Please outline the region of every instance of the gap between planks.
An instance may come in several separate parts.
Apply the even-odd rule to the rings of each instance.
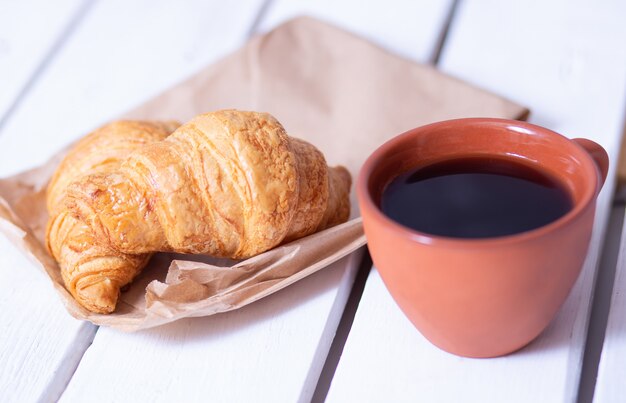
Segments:
[[[608,312],[610,307],[611,291],[613,287],[616,255],[619,247],[619,229],[621,229],[621,223],[615,224],[615,220],[620,221],[620,217],[615,215],[615,206],[609,210],[607,220],[610,225],[603,231],[600,249],[600,258],[596,263],[599,267],[595,272],[591,289],[591,296],[589,306],[586,314],[589,318],[589,322],[586,327],[581,345],[584,356],[579,358],[585,365],[577,377],[579,382],[577,391],[586,391],[590,388],[591,396],[586,401],[580,392],[572,399],[581,402],[592,401],[598,363],[606,329]],[[615,225],[617,225],[618,237],[614,240]],[[454,13],[451,13],[450,27],[453,23]],[[438,54],[433,60],[438,61]],[[591,374],[592,379],[585,379]],[[608,292],[608,296],[603,294]],[[623,219],[623,210],[621,214]]]
[[[617,171],[616,185],[612,199],[613,203],[605,236],[600,262],[594,283],[582,365],[577,398],[577,403],[592,403],[595,395],[599,368],[607,332],[620,249],[622,239],[623,227],[626,221],[624,208],[626,204],[626,184],[621,174],[625,171],[626,156],[624,150],[626,131],[626,119],[622,124],[620,152],[617,163]]]
[[[366,248],[360,263],[359,268],[335,335],[330,347],[329,352],[316,386],[311,402],[314,403],[321,403],[325,401],[327,396],[349,334],[370,272],[373,265],[369,252]],[[434,66],[438,65],[440,57],[446,44],[450,28],[454,22],[454,18],[459,5],[462,0],[454,0],[451,4],[437,39],[437,43],[429,59],[428,63]]]
[[[599,364],[604,343],[614,285],[619,250],[620,246],[622,227],[624,223],[624,205],[620,203],[614,203],[610,213],[609,224],[607,229],[596,280],[589,321],[588,330],[584,353],[577,399],[577,403],[591,403],[594,396]]]
[[[593,299],[591,322],[585,348],[584,362],[578,402],[588,402],[592,400],[596,374],[608,316],[611,292],[605,295],[606,291],[612,289],[614,277],[614,262],[617,255],[613,240],[605,242],[600,273],[595,285],[595,291]],[[369,254],[365,253],[361,263],[346,306],[337,329],[337,333],[331,345],[329,353],[318,381],[312,401],[324,401],[355,315],[371,265]],[[92,8],[96,0],[85,0],[46,54],[39,65],[6,112],[0,119],[0,128],[24,99],[55,56]],[[51,384],[48,396],[60,397],[70,380],[82,357],[89,347],[95,336],[98,328],[83,338],[84,342],[69,359],[74,360],[67,370],[56,374],[57,381]],[[445,46],[450,26],[454,23],[454,16],[461,0],[454,0],[440,33],[438,43],[429,62],[436,66]],[[271,6],[272,0],[265,0],[248,32],[248,37],[254,36],[267,11]],[[623,219],[623,211],[614,208],[611,217],[612,227],[621,226],[615,223],[616,210],[621,211],[620,224]],[[613,227],[607,233],[614,234]],[[601,329],[594,325],[600,325]]]
[[[364,254],[356,279],[349,296],[349,301],[345,308],[337,330],[337,335],[333,341],[322,372],[318,380],[312,401],[323,401],[326,396],[353,320],[372,264],[369,255]],[[80,10],[84,9],[72,22],[62,36],[62,40],[57,41],[46,60],[38,69],[10,109],[14,109],[49,63],[49,59],[58,51],[66,40],[70,37],[82,18],[86,15],[93,2],[88,0]],[[455,0],[451,5],[442,28],[433,54],[429,59],[431,64],[436,64],[445,44],[448,30],[452,23],[459,0]],[[97,332],[97,327],[89,340],[85,339],[86,343],[81,346],[82,351],[70,373],[62,374],[68,378],[62,383],[63,389],[53,394],[60,397],[70,381],[82,357],[86,352]],[[272,0],[266,0],[260,8],[256,17],[248,30],[248,38],[256,34],[259,26],[271,6]]]
[[[0,135],[5,124],[11,117],[13,113],[27,97],[31,90],[43,75],[48,67],[68,40],[76,31],[92,8],[96,0],[83,0],[70,17],[65,26],[49,48],[44,54],[33,72],[16,95],[14,99],[0,119]],[[75,336],[75,349],[66,352],[62,360],[63,364],[57,370],[39,398],[46,401],[57,401],[61,396],[79,364],[85,351],[93,341],[97,330],[96,326],[87,325],[81,327],[79,331]]]
[[[58,401],[61,397],[67,387],[87,350],[92,343],[99,328],[98,326],[82,326],[76,336],[73,343],[74,349],[66,351],[62,362],[66,364],[59,367],[52,379],[48,384],[41,395],[39,402],[42,403],[49,401]]]
[[[249,30],[248,31],[247,36],[248,40],[258,33],[259,28],[272,4],[274,0],[265,0],[259,9],[256,17],[253,21]]]
[[[438,39],[436,47],[430,60],[430,64],[437,66],[439,62],[441,56],[447,39],[457,11],[459,7],[458,7],[461,0],[453,0],[448,13],[445,20]]]
[[[24,87],[20,92],[5,114],[0,120],[0,132],[4,124],[11,114],[19,105],[56,55],[62,47],[74,33],[93,7],[97,0],[84,0],[83,4],[79,8],[59,37],[45,56],[42,61]],[[42,396],[46,396],[51,401],[58,401],[66,390],[85,354],[93,342],[100,327],[98,326],[84,328],[77,337],[77,348],[66,355],[66,359],[70,363],[62,370],[56,373],[53,381],[49,383],[48,387]],[[258,27],[270,6],[273,0],[265,0],[259,9],[256,16],[247,32],[246,37],[249,39],[255,35]]]
[[[35,84],[39,79],[67,41],[74,33],[78,27],[92,8],[94,3],[98,0],[83,0],[81,5],[77,9],[73,16],[71,16],[66,26],[49,49],[43,56],[39,64],[33,72],[31,76],[26,82],[6,111],[0,118],[0,134],[2,133],[2,129],[13,113],[25,99]]]

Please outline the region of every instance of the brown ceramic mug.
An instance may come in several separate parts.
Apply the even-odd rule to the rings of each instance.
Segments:
[[[512,352],[526,345],[544,330],[565,300],[577,278],[585,259],[592,231],[596,200],[608,171],[608,156],[603,148],[590,140],[578,139],[571,140],[547,129],[520,121],[484,118],[445,121],[413,129],[390,140],[372,154],[361,169],[357,185],[357,192],[369,249],[374,263],[389,291],[405,314],[427,339],[444,350],[459,355],[473,357],[494,357]],[[513,159],[521,158],[539,170],[559,180],[573,200],[573,208],[562,217],[540,228],[502,237],[475,239],[450,238],[426,234],[408,228],[388,218],[380,209],[381,196],[387,185],[396,177],[410,170],[445,160],[478,156],[496,156]]]

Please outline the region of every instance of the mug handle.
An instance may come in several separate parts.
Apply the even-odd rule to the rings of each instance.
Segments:
[[[599,185],[599,190],[605,182],[608,172],[609,166],[609,158],[607,153],[604,148],[595,142],[587,139],[581,138],[571,139],[587,151],[594,161],[600,174],[601,181]]]

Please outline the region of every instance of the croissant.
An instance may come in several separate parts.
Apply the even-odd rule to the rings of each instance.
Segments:
[[[61,163],[54,174],[47,189],[47,206],[50,216],[47,228],[46,240],[47,248],[59,263],[65,286],[79,303],[92,312],[109,313],[114,310],[120,292],[120,288],[129,283],[147,263],[150,254],[131,255],[122,253],[100,242],[88,226],[71,215],[64,205],[65,191],[69,184],[88,174],[103,173],[117,170],[123,161],[130,153],[146,144],[163,139],[173,131],[179,124],[174,122],[160,123],[122,121],[109,124],[95,131],[78,142]]]
[[[350,206],[349,201],[350,175],[344,167],[329,168],[321,152],[308,143],[288,136],[279,122],[269,114],[227,110],[199,115],[179,128],[165,140],[148,144],[134,152],[117,169],[94,173],[70,185],[64,200],[66,208],[78,219],[91,228],[96,238],[105,245],[123,254],[143,254],[158,251],[170,251],[182,253],[208,254],[216,257],[243,258],[255,255],[283,243],[348,220]]]

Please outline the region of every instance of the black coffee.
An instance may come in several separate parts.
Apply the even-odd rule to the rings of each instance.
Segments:
[[[481,238],[503,236],[531,230],[547,224],[566,214],[572,207],[572,201],[567,191],[557,180],[525,164],[505,159],[477,157],[445,161],[411,171],[396,178],[387,186],[382,196],[381,205],[383,212],[392,219],[410,228],[433,235],[461,238]]]

